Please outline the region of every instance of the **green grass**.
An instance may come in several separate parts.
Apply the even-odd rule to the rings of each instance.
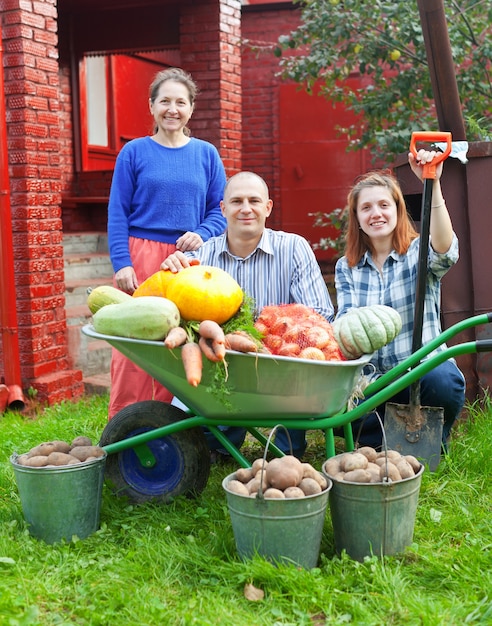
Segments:
[[[243,563],[237,555],[227,504],[221,485],[222,478],[236,469],[235,465],[213,465],[209,484],[197,500],[179,499],[168,505],[133,505],[103,489],[100,530],[85,539],[49,545],[28,535],[9,458],[13,451],[23,452],[41,441],[87,435],[97,441],[106,422],[107,398],[95,396],[77,404],[63,404],[44,410],[36,419],[10,412],[0,416],[0,620],[1,626],[93,625],[116,626],[207,625],[227,624],[260,626],[289,625],[435,625],[492,624],[492,442],[490,431],[492,404],[488,401],[470,408],[468,420],[457,427],[450,453],[435,473],[424,472],[414,533],[414,543],[402,556],[369,558],[363,563],[335,555],[331,522],[327,514],[318,567],[308,571],[287,565],[276,566],[258,557]],[[319,432],[310,431],[307,460],[320,469],[323,459],[323,442]],[[244,597],[244,587],[248,582],[265,592],[264,600],[253,602]],[[253,458],[261,455],[261,450],[250,442],[246,452]]]

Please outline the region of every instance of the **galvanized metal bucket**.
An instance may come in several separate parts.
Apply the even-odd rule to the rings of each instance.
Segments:
[[[25,519],[29,526],[29,531],[31,535],[50,544],[65,540],[71,540],[73,535],[81,539],[85,538],[99,529],[106,454],[100,458],[69,466],[35,468],[23,466],[17,463],[17,454],[13,454],[10,459],[13,469]]]
[[[328,496],[332,483],[328,478],[328,488],[318,494],[295,499],[267,499],[258,496],[252,497],[230,492],[227,487],[228,482],[235,479],[235,472],[223,480],[222,485],[225,491],[237,550],[241,558],[248,559],[257,554],[273,562],[291,563],[307,569],[315,567],[318,560],[328,501]]]
[[[329,497],[330,512],[333,528],[336,553],[341,554],[344,550],[353,560],[363,561],[366,556],[374,555],[378,556],[393,555],[401,552],[412,543],[419,495],[424,465],[413,477],[394,482],[368,483],[348,482],[332,478],[333,485]],[[325,478],[329,477],[325,470],[326,461],[322,469]]]
[[[332,485],[331,479],[327,478],[327,488],[319,493],[301,498],[265,499],[261,488],[256,496],[245,496],[228,490],[228,483],[236,478],[236,473],[227,476],[222,483],[227,499],[232,526],[238,553],[244,559],[251,558],[256,554],[276,563],[289,563],[308,569],[315,567],[318,560],[328,501],[328,495]],[[270,442],[277,430],[281,428],[285,431],[292,452],[289,432],[283,425],[279,424],[272,429],[266,443],[263,460],[265,461]]]

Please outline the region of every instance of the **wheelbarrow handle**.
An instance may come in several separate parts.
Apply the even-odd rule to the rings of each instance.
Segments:
[[[420,142],[432,143],[441,142],[446,142],[446,147],[444,151],[437,154],[430,164],[424,164],[423,169],[423,179],[436,179],[436,169],[437,165],[446,159],[451,152],[452,146],[452,136],[450,132],[417,131],[412,133],[410,145],[410,150],[415,157],[417,156],[417,143]]]

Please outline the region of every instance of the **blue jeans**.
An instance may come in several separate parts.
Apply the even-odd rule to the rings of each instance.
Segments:
[[[288,430],[292,445],[292,453],[300,459],[305,451],[306,446],[305,431],[301,430]],[[219,426],[218,428],[222,431],[235,446],[239,449],[243,443],[247,432],[245,428],[233,426]],[[289,454],[291,450],[288,438],[283,429],[278,429],[275,435],[275,443],[284,453]],[[208,429],[204,428],[205,435],[211,450],[216,450],[225,455],[226,451]]]
[[[453,425],[459,416],[465,401],[465,380],[462,373],[453,361],[445,361],[423,376],[420,381],[420,406],[439,407],[444,408],[443,441],[444,446],[448,439]],[[359,446],[370,446],[379,449],[382,445],[382,430],[377,416],[373,412],[356,420],[351,424],[354,440],[358,440]],[[403,404],[409,404],[410,388],[406,388],[387,401]],[[384,411],[385,405],[381,405],[376,409],[384,424]],[[360,435],[359,430],[363,423]]]

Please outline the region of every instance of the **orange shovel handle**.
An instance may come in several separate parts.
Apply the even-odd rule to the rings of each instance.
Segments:
[[[410,145],[410,150],[416,158],[417,152],[417,148],[416,146],[418,142],[434,143],[439,142],[446,142],[446,149],[442,152],[438,152],[436,156],[431,163],[425,164],[423,167],[423,179],[436,179],[436,169],[437,165],[446,159],[451,152],[452,144],[452,137],[450,132],[417,131],[412,133]]]

